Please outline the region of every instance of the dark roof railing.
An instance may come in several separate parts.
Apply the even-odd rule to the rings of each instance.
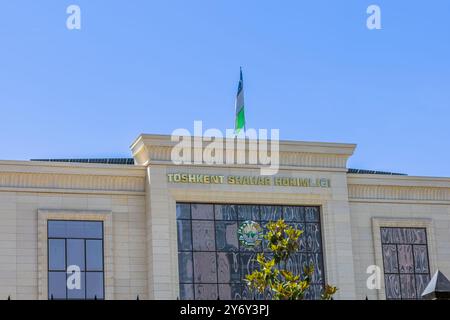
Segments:
[[[347,172],[353,174],[365,174],[384,175],[390,175],[401,176],[405,176],[408,174],[390,172],[382,171],[371,170],[361,169],[353,169],[349,168]]]
[[[132,158],[92,158],[88,159],[31,159],[30,161],[56,162],[73,163],[80,163],[101,164],[109,164],[130,165],[134,165],[134,159]]]

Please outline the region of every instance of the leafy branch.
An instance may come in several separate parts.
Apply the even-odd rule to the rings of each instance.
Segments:
[[[267,232],[264,236],[268,243],[268,248],[271,253],[271,258],[266,257],[265,253],[259,253],[256,258],[259,268],[246,276],[245,281],[249,287],[261,293],[271,290],[273,300],[302,300],[307,290],[310,286],[314,268],[312,264],[303,267],[303,274],[299,275],[294,274],[287,269],[289,259],[291,255],[299,251],[299,239],[303,233],[303,231],[290,226],[283,220],[279,220],[276,222],[270,222],[267,226]],[[321,298],[324,300],[331,300],[338,288],[327,284],[324,289]]]

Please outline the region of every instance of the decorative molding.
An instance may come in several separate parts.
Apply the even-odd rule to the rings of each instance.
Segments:
[[[404,201],[408,200],[413,201],[423,201],[450,202],[450,188],[432,187],[404,186],[380,185],[367,185],[349,184],[348,188],[350,201],[353,200],[397,200]]]
[[[280,152],[280,166],[320,168],[346,168],[348,156],[333,154],[296,153],[292,152]],[[146,148],[148,155],[148,159],[145,160],[145,164],[150,165],[154,162],[159,163],[164,162],[168,164],[172,164],[171,157],[171,147],[155,147],[151,146]],[[248,164],[244,165],[240,164],[226,164],[222,165],[228,167],[243,166],[255,166],[255,164]],[[260,162],[256,165],[262,165]]]
[[[145,192],[145,176],[124,176],[102,175],[84,174],[42,173],[16,172],[10,172],[0,171],[0,188],[28,188],[51,189],[60,189],[108,191]]]
[[[279,158],[280,166],[319,168],[338,168],[345,169],[348,158],[352,155],[356,146],[352,144],[322,143],[316,142],[305,142],[279,141]],[[171,141],[171,136],[165,135],[141,135],[131,146],[132,152],[136,163],[140,165],[150,165],[154,162],[158,163],[165,162],[172,165],[171,156],[172,149],[177,143]],[[193,140],[200,138],[196,137],[192,139],[192,155],[195,153],[202,153],[203,149],[195,146]],[[221,166],[233,167],[242,165],[229,164],[225,164]],[[246,159],[248,159],[249,148],[247,146],[246,151]],[[237,148],[242,149],[242,145],[232,144]],[[203,142],[201,146],[206,147],[209,142]],[[225,156],[225,138],[224,143],[223,155]],[[244,165],[255,166],[249,163]],[[247,141],[246,146],[250,143]],[[263,165],[259,163],[257,165]]]
[[[330,154],[325,154],[307,153],[299,152],[301,153],[289,152],[280,152],[280,165],[283,166],[309,167],[324,168],[346,168],[346,164],[348,159],[348,155]]]
[[[145,167],[137,165],[104,164],[96,163],[85,163],[46,161],[20,161],[0,160],[0,172],[16,172],[39,173],[49,173],[56,174],[60,173],[67,174],[95,175],[114,176],[132,176],[136,177],[145,175]]]

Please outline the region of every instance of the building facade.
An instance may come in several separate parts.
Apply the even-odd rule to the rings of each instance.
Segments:
[[[237,231],[245,221],[254,221],[263,227],[269,221],[281,218],[305,231],[300,251],[290,262],[291,269],[299,268],[306,262],[313,262],[316,268],[308,298],[317,298],[324,283],[338,286],[337,299],[417,299],[436,269],[450,275],[450,178],[418,177],[347,169],[347,161],[357,147],[351,144],[280,141],[280,170],[275,176],[261,178],[259,166],[250,164],[208,165],[203,164],[177,165],[170,160],[174,143],[168,135],[141,135],[131,146],[133,159],[37,161],[0,161],[0,299],[101,299],[218,299],[255,299],[242,282],[243,276],[254,268],[253,256],[265,250],[264,242],[259,248],[247,248],[238,241]],[[373,289],[369,277],[378,271],[380,275],[380,289]],[[77,271],[82,277],[75,281],[66,281]]]

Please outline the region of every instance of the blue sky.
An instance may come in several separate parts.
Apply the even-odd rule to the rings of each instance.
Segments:
[[[116,1],[96,0],[1,1],[0,8],[0,159],[115,157],[130,156],[129,145],[141,133],[170,133],[177,128],[193,129],[193,120],[203,120],[206,128],[233,128],[235,99],[240,65],[244,70],[247,128],[280,128],[281,139],[357,143],[358,147],[349,167],[403,172],[411,175],[450,176],[450,0],[416,1],[353,0],[277,1],[253,0],[151,0]],[[66,29],[66,8],[71,4],[78,4],[82,10],[81,30]],[[382,30],[368,30],[366,8],[372,4],[380,5],[382,15]]]

